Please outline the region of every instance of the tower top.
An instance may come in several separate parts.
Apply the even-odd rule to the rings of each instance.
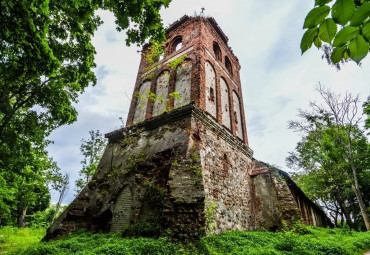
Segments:
[[[224,129],[248,144],[244,113],[242,91],[239,72],[240,68],[239,61],[228,44],[228,38],[217,23],[214,18],[198,16],[192,17],[185,15],[168,26],[166,30],[166,40],[163,44],[163,54],[159,56],[162,50],[158,50],[158,46],[147,44],[143,46],[141,60],[127,122],[127,126],[161,114],[172,109],[180,107],[193,102],[213,119],[224,127]]]

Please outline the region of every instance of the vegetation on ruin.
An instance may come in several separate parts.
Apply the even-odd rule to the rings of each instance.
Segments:
[[[138,92],[134,93],[134,97],[136,97],[138,101],[138,107],[144,109],[145,106],[143,104],[147,103],[148,99],[153,105],[156,102],[160,102],[158,103],[163,104],[166,106],[163,112],[168,112],[174,109],[171,107],[169,105],[170,100],[173,99],[180,100],[181,98],[180,93],[176,91],[169,93],[169,98],[165,99],[164,98],[162,95],[157,96],[157,95],[149,90],[148,90],[144,93],[146,94],[141,94]]]
[[[327,229],[300,225],[289,231],[275,232],[277,233],[258,231],[249,232],[235,231],[228,232],[218,235],[213,235],[202,238],[198,241],[186,244],[172,243],[166,237],[156,238],[137,237],[133,238],[122,238],[122,233],[96,234],[83,231],[60,239],[56,241],[44,242],[39,242],[45,231],[41,229],[26,229],[20,230],[8,227],[0,228],[0,252],[18,250],[10,254],[38,255],[49,254],[144,254],[167,254],[171,255],[180,254],[244,254],[305,255],[352,255],[361,254],[365,251],[370,249],[370,232],[357,232],[347,228]],[[152,226],[139,226],[142,231],[151,231]]]

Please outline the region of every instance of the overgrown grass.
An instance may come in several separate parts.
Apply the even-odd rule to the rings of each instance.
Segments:
[[[0,227],[0,254],[12,251],[18,249],[22,249],[34,244],[38,243],[45,234],[46,233],[45,229],[37,228],[26,228],[20,229],[13,227],[6,226],[8,227]]]
[[[273,255],[277,254],[292,255],[344,255],[361,254],[365,251],[370,249],[370,232],[357,232],[346,229],[328,229],[312,227],[306,227],[299,234],[292,232],[249,232],[233,231],[218,235],[208,236],[193,244],[182,245],[177,243],[171,243],[165,238],[154,239],[152,238],[122,238],[121,233],[111,234],[95,234],[81,231],[78,233],[58,240],[49,242],[34,244],[24,250],[24,242],[19,241],[21,249],[13,252],[12,254],[42,255],[45,254],[108,254],[112,255],[117,254],[167,254],[171,255],[182,254],[255,254],[261,255],[266,254]],[[43,232],[39,230],[39,232],[28,232],[36,234],[34,243],[41,239]],[[20,234],[22,230],[10,233],[12,236]],[[19,239],[13,239],[15,244]],[[6,239],[4,240],[12,240],[13,237]],[[0,229],[1,234],[4,229]],[[30,244],[31,240],[26,243]]]

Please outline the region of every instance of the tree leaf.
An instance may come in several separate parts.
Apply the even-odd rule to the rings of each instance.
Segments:
[[[318,28],[310,28],[312,29],[308,29],[304,34],[302,38],[300,47],[301,47],[302,54],[309,49],[312,45],[314,39],[318,32]]]
[[[321,39],[326,42],[331,43],[331,42],[336,34],[337,30],[337,26],[333,19],[329,18],[328,18],[320,25],[319,30],[319,34]]]
[[[304,23],[304,27],[302,28],[313,28],[320,24],[324,21],[326,17],[329,13],[330,11],[330,7],[325,5],[323,6],[317,7],[311,10],[307,15]]]
[[[352,40],[359,32],[359,28],[357,27],[356,27],[349,26],[345,27],[338,32],[334,39],[333,45],[334,47],[338,47],[342,46]]]
[[[352,17],[355,11],[355,5],[353,1],[354,0],[337,0],[333,6],[332,9],[332,16],[335,22],[341,24],[341,25],[345,25]]]
[[[369,3],[365,3],[357,8],[354,13],[353,17],[351,19],[351,23],[350,21],[351,26],[360,26],[370,15],[370,3],[368,2]]]
[[[316,35],[315,40],[314,38],[314,43],[317,48],[320,48],[322,44],[322,40],[321,40],[319,35]]]
[[[326,5],[324,4],[334,1],[332,0],[315,0],[315,6],[319,6]]]
[[[355,39],[351,41],[351,42],[348,47],[349,48],[349,52],[350,58],[356,62],[358,64],[367,54],[369,50],[369,43],[364,39],[362,35],[358,34]]]
[[[338,63],[342,60],[344,51],[346,50],[346,46],[342,46],[344,47],[338,47],[334,48],[331,56],[331,61],[332,59],[333,63]]]
[[[370,21],[369,23],[365,25],[362,29],[362,34],[365,38],[366,39],[368,40],[366,41],[370,41]]]
[[[349,51],[347,48],[343,53],[342,55],[345,60],[348,60],[349,56]]]

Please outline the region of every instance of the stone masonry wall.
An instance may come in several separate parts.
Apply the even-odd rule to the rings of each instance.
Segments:
[[[130,231],[144,222],[152,227],[141,233],[145,236],[157,236],[165,233],[175,241],[187,241],[196,239],[207,233],[219,233],[230,230],[274,229],[281,225],[281,220],[291,221],[300,214],[295,200],[295,196],[306,203],[309,209],[315,212],[315,224],[325,220],[319,209],[302,195],[292,180],[279,171],[273,171],[263,164],[258,164],[252,158],[252,152],[247,145],[233,135],[207,113],[192,104],[185,106],[124,129],[117,130],[108,134],[109,142],[95,174],[88,184],[48,230],[44,240],[54,239],[72,233],[80,228],[101,232],[118,231],[124,230],[124,235],[130,235]]]
[[[199,148],[203,171],[202,173],[204,181],[204,189],[206,200],[206,211],[208,212],[207,225],[207,229],[209,233],[219,233],[231,230],[249,230],[253,229],[251,222],[251,205],[254,201],[250,201],[250,189],[248,181],[249,177],[248,170],[252,164],[252,158],[236,148],[233,144],[221,137],[205,126],[199,121],[192,121],[192,131],[198,136],[192,136],[192,140],[193,144],[197,144]]]

